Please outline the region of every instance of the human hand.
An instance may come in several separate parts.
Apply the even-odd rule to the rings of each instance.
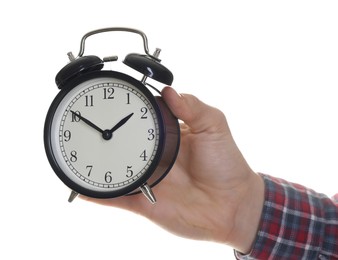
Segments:
[[[123,208],[145,216],[165,229],[177,235],[193,239],[213,241],[227,244],[244,253],[249,251],[254,240],[259,222],[263,204],[264,185],[262,179],[252,171],[239,150],[234,141],[223,113],[217,109],[205,104],[192,95],[179,95],[170,87],[165,87],[162,92],[162,96],[175,116],[184,122],[181,126],[181,145],[177,159],[172,169],[163,181],[152,189],[157,196],[157,202],[154,206],[144,199],[144,195],[136,195],[104,200],[82,197],[87,200],[105,205]]]

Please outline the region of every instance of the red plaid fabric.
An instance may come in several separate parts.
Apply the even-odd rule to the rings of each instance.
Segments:
[[[265,200],[259,230],[255,242],[249,255],[243,255],[236,251],[235,254],[236,259],[249,260],[253,259],[272,260],[276,259],[280,260],[319,259],[338,259],[338,193],[332,200],[322,194],[317,193],[312,190],[298,184],[288,182],[284,180],[270,176],[261,174],[265,182]]]

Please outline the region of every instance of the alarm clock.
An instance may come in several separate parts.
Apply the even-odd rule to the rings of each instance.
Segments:
[[[156,185],[167,175],[174,163],[178,153],[180,141],[180,130],[178,120],[172,113],[162,98],[159,90],[146,82],[149,78],[166,85],[171,85],[173,81],[173,74],[160,63],[159,54],[161,49],[156,49],[153,55],[149,53],[147,37],[143,32],[135,29],[119,27],[113,27],[92,31],[84,35],[81,41],[79,55],[75,58],[72,53],[68,53],[70,62],[58,72],[55,79],[59,92],[52,102],[47,114],[44,127],[44,144],[47,157],[52,168],[61,181],[72,190],[68,202],[72,202],[78,194],[96,198],[113,198],[121,196],[137,194],[142,192],[151,203],[156,203],[156,198],[151,188]],[[131,53],[126,56],[123,63],[141,73],[139,80],[122,72],[104,69],[104,64],[108,62],[117,62],[116,56],[102,58],[92,55],[84,56],[85,40],[93,34],[120,31],[139,34],[143,39],[144,54]]]

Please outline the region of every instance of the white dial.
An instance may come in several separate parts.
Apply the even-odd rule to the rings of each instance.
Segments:
[[[98,192],[108,192],[120,190],[129,186],[141,178],[147,171],[154,160],[158,157],[160,133],[158,118],[152,103],[137,87],[124,80],[107,77],[102,77],[86,81],[76,86],[62,100],[55,111],[51,128],[51,145],[55,158],[61,169],[69,179],[81,187]]]

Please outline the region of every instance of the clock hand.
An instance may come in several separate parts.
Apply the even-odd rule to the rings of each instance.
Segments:
[[[82,116],[71,110],[69,111],[75,116],[79,118],[88,125],[90,126],[101,133],[105,132],[104,131],[93,123],[87,119]]]
[[[111,139],[113,135],[114,130],[115,131],[127,122],[134,113],[133,113],[129,114],[129,115],[125,117],[117,123],[114,127],[109,130],[109,129],[103,131],[102,134],[103,139],[107,140],[107,141]]]
[[[117,123],[114,127],[109,130],[110,133],[113,133],[115,131],[127,122],[131,117],[134,113],[133,113],[129,114],[129,115],[125,117]]]

